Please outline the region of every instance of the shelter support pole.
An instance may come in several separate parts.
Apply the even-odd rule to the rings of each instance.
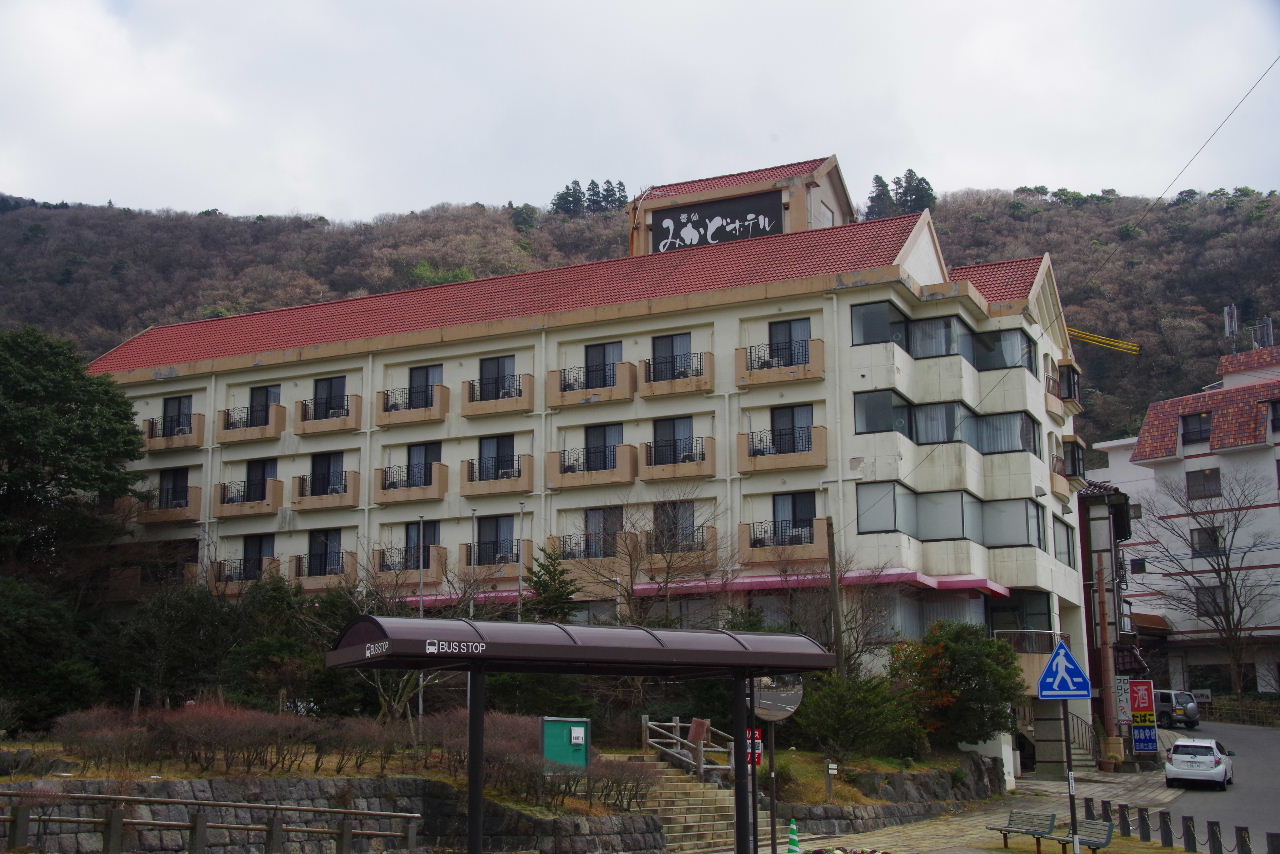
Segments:
[[[735,854],[752,854],[750,784],[750,769],[748,763],[747,726],[747,674],[738,670],[733,676],[732,702],[734,794],[735,816],[734,826],[735,836]]]
[[[484,715],[486,702],[485,691],[485,672],[480,666],[470,668],[468,682],[468,813],[467,854],[482,854],[483,843],[484,769]]]

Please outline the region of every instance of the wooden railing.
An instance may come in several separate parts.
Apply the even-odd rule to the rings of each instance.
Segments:
[[[6,851],[25,849],[30,844],[32,824],[45,827],[62,824],[96,826],[102,835],[102,854],[120,854],[124,849],[124,829],[131,827],[187,831],[187,843],[184,850],[193,854],[206,854],[209,829],[265,834],[263,854],[282,854],[288,834],[304,834],[335,837],[335,854],[352,854],[354,838],[390,838],[403,841],[393,847],[416,848],[422,815],[418,814],[250,803],[207,801],[154,797],[103,795],[41,791],[0,791],[0,797],[14,801],[7,815],[0,813],[0,824],[9,824]],[[32,814],[33,807],[21,802],[25,800],[40,800],[42,809],[50,801],[94,801],[107,803],[106,816],[98,817]],[[130,804],[191,806],[187,821],[170,821],[128,818],[123,807]],[[204,809],[258,810],[274,813],[266,824],[212,822]],[[338,817],[337,825],[328,827],[289,826],[284,824],[283,812],[319,814]],[[402,819],[405,827],[401,831],[359,829],[354,825],[357,819]]]
[[[660,756],[681,767],[688,767],[701,781],[708,766],[724,769],[733,769],[733,740],[730,735],[707,724],[706,737],[698,741],[689,740],[694,723],[676,718],[670,721],[651,721],[647,715],[641,715],[642,742],[645,747],[655,749]],[[707,761],[714,756],[723,756],[723,762]],[[682,755],[681,748],[689,755]]]

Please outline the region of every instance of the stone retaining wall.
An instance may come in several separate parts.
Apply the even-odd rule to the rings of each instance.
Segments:
[[[465,792],[442,782],[408,778],[336,779],[223,779],[184,781],[123,781],[61,780],[6,785],[0,782],[0,789],[37,789],[50,794],[32,805],[31,841],[41,851],[57,854],[101,854],[103,834],[84,825],[54,824],[41,829],[34,819],[39,815],[104,817],[107,803],[58,800],[57,792],[121,795],[411,813],[423,814],[418,844],[427,852],[437,847],[466,848]],[[537,818],[503,805],[485,802],[485,851],[536,851],[542,854],[659,854],[666,848],[660,818],[638,814],[598,817]],[[131,828],[125,830],[125,852],[172,852],[185,850],[187,839],[183,830]],[[209,829],[209,854],[263,854],[263,833]],[[191,808],[179,805],[129,804],[125,809],[128,818],[186,822]],[[205,810],[211,823],[266,824],[275,811],[256,809],[209,808]],[[334,836],[289,834],[285,854],[332,854],[335,848]],[[283,816],[286,826],[336,827],[338,817],[285,811]],[[403,842],[394,838],[356,838],[355,851],[403,850]],[[403,821],[391,819],[366,819],[356,822],[357,829],[403,832]],[[7,849],[8,824],[0,824],[0,849]],[[13,800],[0,798],[0,809],[7,809]]]

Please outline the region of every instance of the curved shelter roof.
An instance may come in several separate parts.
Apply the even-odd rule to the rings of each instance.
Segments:
[[[555,623],[480,622],[464,619],[425,619],[361,616],[347,626],[327,658],[327,666],[397,669],[467,670],[479,665],[493,672],[530,672],[657,676],[673,680],[745,674],[764,675],[824,670],[835,667],[835,656],[807,636],[797,634],[732,632],[720,630],[653,629],[640,627],[572,626]]]

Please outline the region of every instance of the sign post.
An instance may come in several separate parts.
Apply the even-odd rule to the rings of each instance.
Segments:
[[[775,736],[776,723],[789,717],[798,707],[803,697],[803,684],[798,675],[780,675],[771,677],[757,677],[754,681],[753,703],[755,716],[767,722],[770,792],[770,840],[771,854],[778,854],[777,821],[776,807],[778,799],[776,769]]]
[[[1089,699],[1093,695],[1089,677],[1079,665],[1064,642],[1060,640],[1038,681],[1038,698],[1042,700],[1060,700],[1062,723],[1064,757],[1067,772],[1071,834],[1074,854],[1080,854],[1076,801],[1076,790],[1071,749],[1068,706],[1067,701],[1071,699]]]
[[[1130,701],[1132,721],[1132,731],[1133,750],[1135,754],[1141,752],[1154,753],[1159,751],[1159,745],[1154,692],[1154,682],[1150,680],[1130,680]]]

